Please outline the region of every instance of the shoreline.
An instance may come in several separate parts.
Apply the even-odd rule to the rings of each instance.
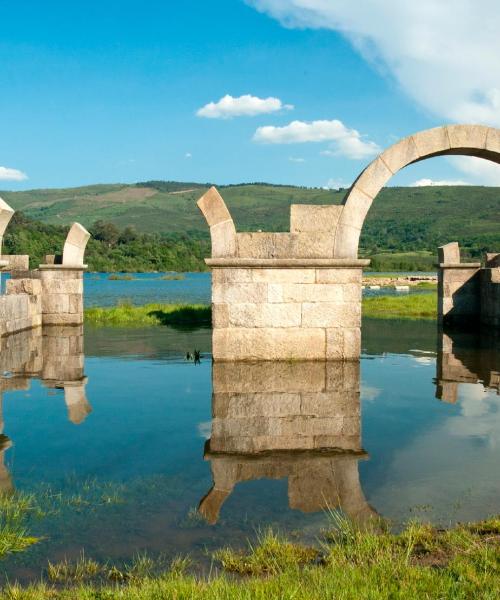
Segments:
[[[125,564],[100,563],[83,554],[74,561],[49,562],[40,579],[31,584],[8,583],[0,588],[2,597],[19,600],[90,599],[155,600],[159,598],[184,598],[210,600],[265,598],[271,599],[300,599],[340,598],[351,600],[362,598],[388,598],[410,600],[425,598],[493,598],[497,592],[500,573],[500,518],[496,517],[474,523],[460,524],[444,530],[425,523],[409,522],[400,533],[391,533],[389,524],[381,518],[375,518],[362,524],[355,524],[337,511],[326,511],[330,522],[314,546],[301,544],[268,529],[260,533],[256,544],[247,543],[247,550],[235,550],[228,547],[208,552],[212,566],[208,575],[200,575],[199,567],[187,556],[179,556],[169,561],[142,554]],[[11,547],[8,552],[29,552],[29,546],[40,540],[34,539],[20,547]]]
[[[129,327],[160,326],[211,327],[211,307],[207,304],[180,304],[152,303],[139,306],[131,303],[123,303],[116,306],[108,307],[92,307],[84,310],[85,324],[96,327],[117,326]],[[362,298],[362,316],[366,318],[387,319],[422,319],[431,320],[437,318],[437,299],[435,293],[430,293],[396,296],[381,296]]]

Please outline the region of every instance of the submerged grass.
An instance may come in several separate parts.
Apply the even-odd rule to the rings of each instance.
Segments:
[[[93,307],[85,310],[85,322],[95,326],[135,326],[139,327],[157,325],[210,325],[211,319],[211,310],[209,306],[203,305],[168,304],[149,304],[138,306],[125,302],[116,306],[103,308]]]
[[[118,274],[111,274],[108,276],[108,280],[127,281],[131,281],[137,279],[131,275],[126,274],[122,275]]]
[[[183,280],[185,279],[185,275],[182,273],[175,273],[171,274],[166,274],[160,277],[161,280]]]
[[[34,496],[16,492],[6,494],[0,494],[0,559],[9,554],[21,552],[38,542],[39,538],[28,535],[26,522],[31,514],[39,513],[39,509],[35,501]]]
[[[154,560],[142,556],[123,571],[123,578],[116,577],[113,570],[88,560],[53,568],[58,584],[40,583],[27,587],[8,585],[2,590],[2,597],[11,600],[85,599],[116,600],[153,600],[164,598],[200,600],[251,599],[271,600],[280,599],[322,600],[327,599],[357,600],[361,598],[419,600],[425,598],[498,599],[498,583],[500,576],[500,518],[495,518],[473,525],[461,525],[449,530],[438,530],[426,524],[410,523],[402,533],[396,534],[381,530],[378,525],[360,528],[338,515],[332,523],[333,529],[318,549],[293,543],[269,531],[263,534],[256,545],[244,552],[225,549],[214,553],[215,565],[223,570],[213,569],[209,577],[196,577],[189,573],[190,563],[188,559],[176,558],[167,569],[157,572]],[[87,581],[92,572],[101,577],[96,581]],[[70,574],[68,578],[59,578],[62,572]]]

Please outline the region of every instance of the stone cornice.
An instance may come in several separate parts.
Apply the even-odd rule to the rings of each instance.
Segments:
[[[287,258],[283,259],[265,258],[248,258],[226,257],[224,258],[209,258],[205,259],[205,263],[209,266],[215,268],[226,268],[230,267],[235,268],[326,268],[361,268],[369,266],[371,261],[369,259],[335,258]]]
[[[83,271],[87,269],[89,265],[76,265],[54,264],[40,264],[38,268],[41,270],[67,271]]]
[[[481,262],[476,262],[478,263],[438,263],[437,267],[441,268],[450,269],[465,269],[474,268],[479,269],[481,266]]]

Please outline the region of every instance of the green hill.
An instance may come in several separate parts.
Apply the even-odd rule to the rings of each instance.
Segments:
[[[466,256],[479,256],[485,250],[500,250],[500,188],[461,186],[459,187],[385,188],[376,200],[369,214],[362,233],[361,246],[363,253],[375,257],[375,268],[429,268],[434,259],[438,245],[455,240],[460,242]],[[98,185],[65,189],[32,190],[20,192],[0,192],[0,196],[16,209],[28,217],[47,225],[59,226],[78,221],[91,229],[97,220],[114,224],[120,231],[130,226],[139,234],[152,234],[155,239],[177,244],[181,239],[187,250],[192,242],[197,244],[197,255],[205,249],[208,238],[208,229],[196,206],[196,200],[211,184],[151,181],[128,185],[120,184]],[[289,205],[293,203],[315,203],[319,204],[340,203],[346,190],[336,191],[255,183],[219,187],[239,230],[287,231],[289,226]],[[125,269],[134,261],[129,260]]]

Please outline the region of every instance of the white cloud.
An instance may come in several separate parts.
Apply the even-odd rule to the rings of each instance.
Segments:
[[[211,435],[212,426],[212,422],[211,421],[207,421],[205,422],[201,422],[197,424],[198,435],[201,437],[205,439],[209,439]]]
[[[421,0],[417,3],[398,0],[366,0],[362,2],[347,0],[246,0],[249,4],[279,20],[286,27],[329,29],[339,31],[368,60],[395,79],[408,96],[420,105],[439,117],[458,122],[478,122],[496,126],[500,125],[500,15],[498,0],[435,0]]]
[[[252,139],[256,142],[271,144],[282,144],[331,141],[335,142],[330,149],[323,152],[325,154],[345,157],[355,159],[365,158],[377,154],[380,150],[379,146],[373,142],[363,140],[358,131],[348,128],[339,120],[319,120],[308,122],[295,120],[283,127],[269,126],[258,127]]]
[[[289,157],[288,161],[289,160],[291,162],[298,163],[302,163],[306,162],[304,158],[298,157]]]
[[[28,179],[27,175],[23,172],[19,170],[11,168],[0,166],[0,181],[22,181]]]
[[[473,184],[497,186],[500,186],[500,165],[484,159],[476,157],[459,156],[449,157],[449,160],[454,166],[474,180]]]
[[[434,180],[427,178],[422,178],[412,183],[410,187],[415,187],[438,186],[453,186],[472,185],[462,180]]]
[[[380,389],[372,386],[369,386],[362,382],[361,387],[361,397],[363,401],[371,402],[375,400],[380,395],[381,391]]]
[[[276,112],[284,109],[289,110],[294,109],[293,105],[285,104],[278,98],[270,97],[264,99],[247,94],[239,97],[234,97],[230,95],[226,95],[217,102],[211,102],[199,109],[195,114],[200,117],[219,119],[227,119],[240,116],[253,116],[263,114]]]
[[[327,182],[323,187],[323,189],[330,189],[334,190],[345,189],[350,188],[350,184],[346,183],[343,179],[340,179],[330,178]]]
[[[192,153],[188,152],[186,152],[184,156],[187,160],[188,159],[192,158]]]

